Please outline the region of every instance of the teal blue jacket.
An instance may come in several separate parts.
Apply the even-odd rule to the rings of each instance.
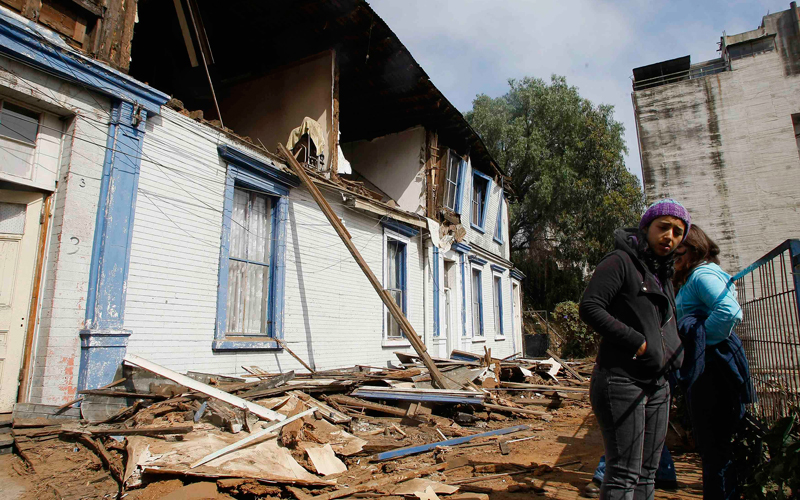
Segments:
[[[724,272],[717,264],[707,263],[697,267],[692,273],[686,282],[680,289],[676,297],[676,307],[678,319],[691,315],[701,315],[705,317],[706,345],[715,345],[725,340],[741,321],[743,316],[741,308],[738,303],[736,290],[730,275]]]

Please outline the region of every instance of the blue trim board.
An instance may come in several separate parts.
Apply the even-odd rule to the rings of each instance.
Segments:
[[[511,279],[512,278],[520,281],[524,280],[525,276],[522,272],[515,268],[513,268],[509,271]]]
[[[475,182],[475,177],[478,177],[486,181],[486,184],[484,192],[483,209],[480,215],[480,220],[478,225],[472,224],[472,218],[470,214],[470,223],[472,228],[484,234],[485,230],[486,214],[488,207],[489,196],[492,186],[492,178],[476,170],[473,170],[473,185]],[[474,195],[474,188],[471,190]]]
[[[211,347],[216,351],[260,350],[280,350],[281,346],[271,338],[283,339],[284,335],[286,229],[288,218],[288,197],[290,188],[299,185],[299,179],[278,169],[274,165],[262,162],[226,145],[222,145],[217,148],[221,156],[228,161],[223,204],[223,224],[221,234],[217,305],[217,316],[214,340]],[[237,186],[249,188],[272,196],[272,240],[271,244],[269,298],[268,306],[269,316],[267,336],[258,337],[226,336],[226,324],[231,225],[234,190]]]
[[[516,426],[494,430],[472,435],[460,437],[438,442],[396,449],[375,455],[375,460],[379,461],[403,457],[428,451],[433,450],[438,447],[449,446],[453,446],[466,443],[477,438],[509,434],[530,429],[529,425],[520,425]]]
[[[464,186],[465,182],[467,167],[467,162],[462,159],[459,168],[456,195],[456,201],[454,211],[458,214],[462,214],[463,202]]]
[[[85,320],[86,329],[79,332],[82,338],[78,390],[103,386],[113,381],[114,372],[124,356],[130,331],[123,330],[129,264],[143,141],[147,112],[138,110],[133,104],[123,101],[113,101],[106,152],[104,160],[90,265]]]
[[[466,283],[467,279],[466,272],[466,254],[462,252],[461,257],[461,279],[462,289],[461,293],[462,297],[462,336],[465,337],[467,336],[466,323]]]
[[[0,53],[8,57],[62,79],[89,87],[93,90],[119,100],[141,105],[151,115],[160,115],[160,107],[169,100],[169,96],[106,65],[83,55],[72,49],[55,34],[31,21],[24,19],[0,8]]]
[[[440,304],[439,265],[439,247],[433,246],[433,308],[434,318],[433,316],[434,327],[433,336],[438,338],[441,334],[440,329]]]
[[[451,249],[455,251],[463,254],[468,252],[471,251],[471,247],[464,243],[460,243],[458,242],[451,245]]]
[[[393,219],[388,218],[384,218],[381,222],[382,226],[386,228],[408,237],[414,237],[419,234],[419,230],[408,225],[400,222]]]
[[[291,173],[282,170],[272,162],[267,162],[249,155],[229,145],[223,144],[218,146],[218,153],[222,159],[236,166],[242,170],[246,170],[257,176],[257,178],[269,180],[287,187],[298,187],[301,181],[298,177]]]
[[[471,263],[482,266],[488,263],[488,261],[475,255],[469,255],[468,258]]]
[[[502,245],[504,243],[503,238],[503,228],[502,223],[503,205],[504,197],[502,188],[501,188],[499,197],[498,206],[498,210],[493,240],[498,243]]]
[[[495,264],[491,264],[490,266],[492,270],[500,273],[504,273],[506,270],[507,269],[503,267]]]

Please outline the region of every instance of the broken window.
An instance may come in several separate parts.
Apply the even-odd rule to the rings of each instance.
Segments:
[[[475,171],[473,177],[471,223],[472,227],[482,232],[484,231],[486,210],[491,179],[487,176],[479,172]]]
[[[494,240],[498,243],[503,244],[503,227],[502,222],[503,220],[504,198],[501,190],[500,198],[498,204],[498,209],[496,223],[494,235]]]
[[[386,245],[386,289],[405,315],[407,313],[406,266],[406,253],[407,244],[392,238],[387,238]],[[399,324],[386,308],[387,339],[394,340],[398,340],[404,336]]]
[[[270,263],[272,240],[272,198],[261,193],[235,188],[231,217],[228,277],[226,331],[227,335],[268,335],[270,320]]]
[[[483,318],[482,303],[482,270],[473,268],[472,271],[472,300],[473,336],[478,337],[482,337],[484,334]]]
[[[734,60],[767,52],[774,50],[775,46],[775,36],[766,36],[768,37],[748,41],[730,45],[726,48],[730,60]]]
[[[33,172],[33,160],[39,126],[39,113],[27,109],[5,101],[0,101],[0,168],[4,173],[31,180]]]
[[[800,113],[792,115],[792,121],[795,138],[799,154],[800,152]]]
[[[465,168],[463,159],[451,150],[450,150],[447,156],[447,169],[444,190],[444,199],[443,206],[448,209],[456,213],[460,213],[461,209],[460,197],[461,191],[461,179],[462,174],[461,170]]]
[[[495,325],[495,336],[504,336],[504,331],[502,317],[502,277],[496,274],[493,278],[494,311]]]

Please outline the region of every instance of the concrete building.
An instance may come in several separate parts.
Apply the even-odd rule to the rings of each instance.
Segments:
[[[788,10],[767,15],[756,30],[720,38],[720,59],[695,64],[687,56],[634,69],[633,99],[646,195],[649,201],[664,197],[674,197],[686,205],[695,220],[720,244],[722,265],[728,272],[736,273],[787,239],[800,236],[800,69],[800,20],[796,3],[792,2]]]
[[[505,357],[521,351],[520,275],[509,260],[506,179],[474,131],[435,86],[384,22],[363,1],[227,2],[154,2],[94,1],[0,0],[0,201],[0,412],[9,411],[14,401],[62,403],[74,398],[76,391],[110,383],[126,351],[174,369],[236,375],[251,364],[272,372],[304,369],[275,339],[280,339],[317,370],[365,364],[382,367],[395,360],[394,351],[414,351],[308,191],[275,153],[277,141],[295,149],[367,262],[399,304],[433,356],[446,357],[454,348]]]

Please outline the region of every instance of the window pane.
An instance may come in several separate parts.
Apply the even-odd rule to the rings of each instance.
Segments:
[[[34,112],[7,102],[3,102],[0,112],[0,135],[19,141],[25,142],[34,146],[38,130],[39,114]]]
[[[500,306],[501,302],[501,281],[499,277],[495,277],[493,282],[494,288],[494,304],[495,326],[495,330],[496,334],[502,334],[501,321],[501,310]]]
[[[10,140],[0,136],[0,170],[11,175],[27,179],[31,179],[33,171],[32,164],[33,164],[34,146]]]
[[[246,279],[245,278],[245,263],[239,261],[229,260],[228,284],[227,311],[226,331],[231,332],[243,332],[243,319],[245,308],[244,292]]]
[[[477,270],[473,270],[472,277],[472,301],[473,323],[473,336],[482,336],[481,308],[481,283],[480,285],[481,273]]]
[[[269,263],[270,235],[271,221],[270,212],[270,201],[267,197],[250,192],[250,211],[248,215],[249,222],[248,227],[249,232],[247,238],[248,243],[247,250],[247,260],[265,263]]]
[[[389,313],[387,308],[387,337],[401,337],[402,335],[401,330],[399,324],[395,320],[393,316]],[[403,292],[399,290],[390,290],[390,294],[397,304],[402,307],[403,297]]]
[[[267,334],[267,309],[269,290],[268,284],[269,268],[266,266],[255,264],[247,264],[247,275],[245,321],[245,327],[243,333],[250,334]]]
[[[230,233],[230,251],[229,255],[233,258],[246,259],[247,227],[246,214],[248,201],[249,197],[246,191],[235,189],[232,210]]]

